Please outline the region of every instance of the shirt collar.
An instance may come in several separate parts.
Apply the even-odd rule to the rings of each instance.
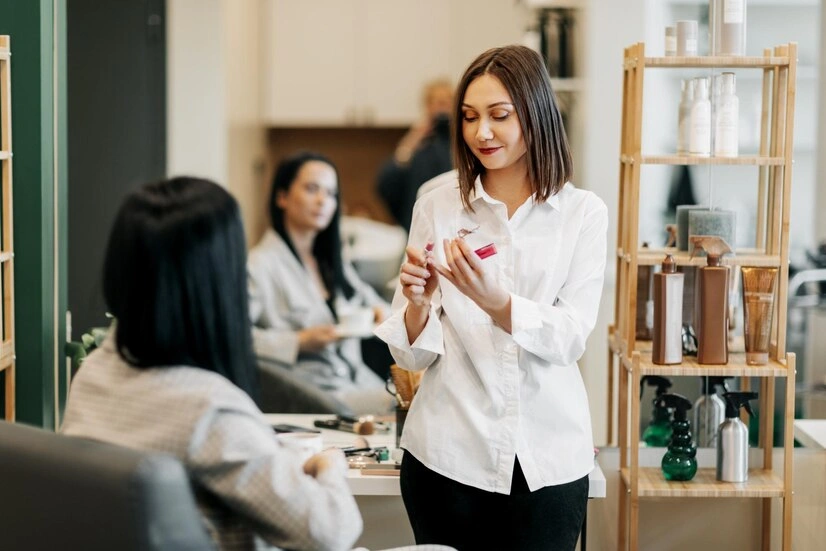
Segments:
[[[485,191],[481,181],[481,177],[477,176],[474,185],[474,192],[469,203],[472,205],[479,201],[484,201],[490,204],[500,203],[501,202],[493,198]],[[558,212],[560,209],[560,202],[559,195],[567,184],[566,182],[558,192],[547,199],[544,204]],[[530,199],[531,206],[535,206],[537,204],[533,195]]]

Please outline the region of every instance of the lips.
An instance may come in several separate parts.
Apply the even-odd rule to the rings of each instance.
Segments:
[[[479,152],[483,155],[491,155],[495,153],[501,149],[501,147],[496,147],[492,148],[479,148]]]

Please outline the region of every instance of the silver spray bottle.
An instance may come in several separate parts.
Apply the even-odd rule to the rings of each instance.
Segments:
[[[715,392],[718,386],[725,392],[729,392],[725,380],[729,377],[713,376],[702,376],[701,381],[701,394],[694,404],[693,411],[696,443],[698,447],[717,447],[717,436],[720,426],[725,419],[726,402]]]
[[[754,415],[749,403],[751,399],[757,398],[757,392],[730,392],[724,394],[726,405],[726,418],[720,426],[717,445],[717,454],[716,477],[718,481],[731,482],[745,482],[748,478],[748,452],[749,442],[748,427],[739,419],[739,409],[744,406],[749,415]]]

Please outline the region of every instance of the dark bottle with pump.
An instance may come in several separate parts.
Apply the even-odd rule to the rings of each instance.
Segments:
[[[721,425],[718,434],[716,473],[717,480],[727,482],[744,482],[748,480],[748,458],[749,438],[748,429],[739,417],[739,410],[743,406],[750,415],[754,415],[748,400],[758,398],[757,392],[726,392],[724,396],[726,407],[725,419]]]
[[[642,398],[643,390],[646,385],[656,387],[656,396],[652,402],[654,406],[651,415],[651,419],[648,425],[643,432],[642,438],[648,447],[664,447],[668,445],[672,435],[671,414],[667,407],[658,405],[658,399],[665,394],[672,384],[666,377],[648,375],[642,377],[640,381],[640,398]]]
[[[667,451],[663,457],[661,464],[664,478],[670,481],[690,481],[695,475],[697,470],[696,449],[692,441],[692,436],[690,430],[690,422],[687,417],[687,410],[692,408],[691,402],[683,396],[676,394],[664,394],[657,399],[657,403],[663,407],[673,408],[674,416],[672,436]]]
[[[721,238],[716,236],[690,236],[694,247],[692,257],[700,250],[705,250],[707,254],[707,265],[697,270],[697,307],[695,311],[695,328],[697,335],[698,363],[705,364],[719,365],[728,363],[728,314],[729,268],[721,264],[722,255],[731,252],[730,246]]]
[[[724,400],[715,392],[719,386],[724,392],[728,392],[726,381],[729,377],[715,376],[702,376],[701,381],[701,394],[694,404],[693,412],[694,428],[697,447],[717,447],[717,435],[720,425],[724,421],[726,408]]]

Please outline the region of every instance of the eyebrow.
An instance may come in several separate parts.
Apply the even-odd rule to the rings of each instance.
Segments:
[[[489,105],[486,107],[491,108],[501,106],[505,106],[505,105],[513,107],[513,103],[505,101],[499,101],[501,102],[496,102]],[[462,107],[466,107],[469,108],[474,109],[476,108],[466,103],[462,103]]]

